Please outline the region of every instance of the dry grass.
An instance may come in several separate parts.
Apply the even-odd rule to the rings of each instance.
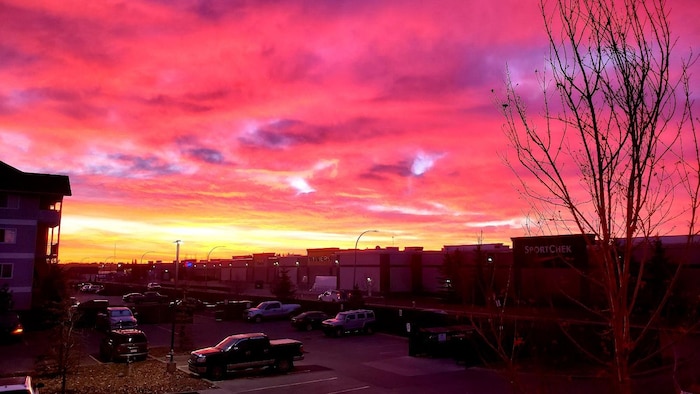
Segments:
[[[178,370],[173,373],[167,372],[165,363],[157,360],[164,360],[167,352],[160,349],[151,349],[151,358],[130,364],[122,363],[109,363],[78,367],[76,371],[67,376],[66,393],[78,394],[99,393],[133,394],[138,393],[174,393],[195,392],[214,387],[207,381]],[[51,393],[61,393],[61,377],[36,377],[35,381],[44,384],[44,388],[40,390],[42,394]]]

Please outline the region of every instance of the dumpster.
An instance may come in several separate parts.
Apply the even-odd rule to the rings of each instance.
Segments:
[[[440,358],[448,357],[457,359],[460,358],[471,357],[475,353],[472,348],[471,342],[474,331],[473,326],[465,326],[420,327],[409,332],[409,356],[422,356]]]
[[[482,364],[482,360],[476,345],[478,338],[476,338],[473,328],[466,328],[466,329],[454,331],[450,338],[450,346],[453,352],[452,357],[458,364],[462,364],[466,367],[469,367]]]

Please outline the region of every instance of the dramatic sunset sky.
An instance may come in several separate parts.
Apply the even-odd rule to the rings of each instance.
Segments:
[[[507,64],[517,81],[532,82],[535,69],[543,66],[548,47],[536,0],[456,1],[399,0],[217,1],[199,0],[57,1],[0,0],[0,160],[22,171],[69,175],[73,195],[64,199],[60,256],[62,262],[174,260],[175,240],[182,239],[181,258],[205,259],[213,247],[212,259],[257,252],[304,253],[307,248],[353,248],[360,232],[377,229],[361,238],[358,248],[422,246],[433,251],[447,245],[502,242],[511,245],[510,237],[527,235],[528,206],[516,191],[517,179],[502,161],[510,153],[492,90],[502,91]],[[681,55],[700,42],[700,1],[669,0],[671,25]]]

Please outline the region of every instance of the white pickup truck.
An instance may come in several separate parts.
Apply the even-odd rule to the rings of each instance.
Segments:
[[[300,304],[284,304],[278,301],[263,301],[255,307],[245,310],[246,320],[258,323],[265,320],[284,318],[290,318],[298,312],[301,308]]]

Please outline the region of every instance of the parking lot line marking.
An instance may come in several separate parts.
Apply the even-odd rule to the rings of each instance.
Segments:
[[[362,386],[360,387],[354,388],[338,391],[336,391],[328,393],[329,394],[337,394],[350,392],[362,390],[370,388],[370,386]]]
[[[239,393],[253,392],[262,391],[270,389],[279,388],[289,387],[316,383],[330,381],[339,379],[336,377],[330,377],[332,378],[319,379],[301,382],[279,385],[261,387],[254,389],[239,391]]]

